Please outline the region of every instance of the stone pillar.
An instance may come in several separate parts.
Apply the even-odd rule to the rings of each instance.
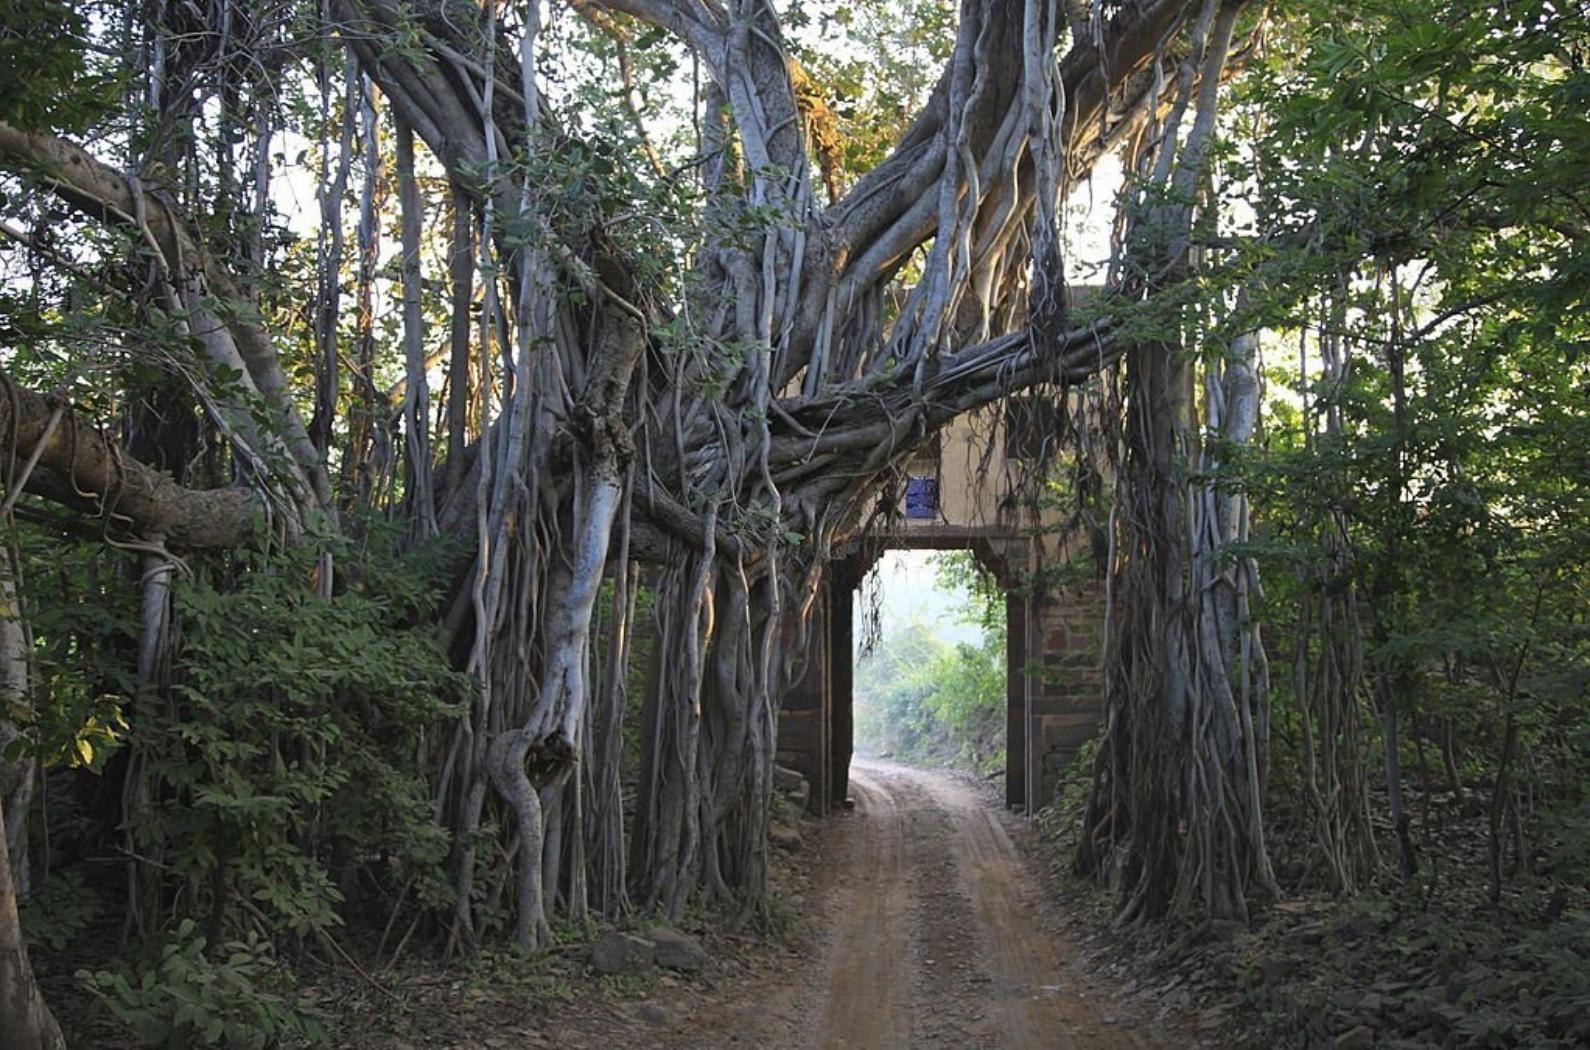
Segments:
[[[1032,799],[1035,808],[1051,802],[1059,773],[1073,760],[1078,749],[1097,732],[1103,713],[1102,678],[1099,647],[1104,609],[1102,584],[1090,583],[1066,588],[1031,609],[1035,651],[1041,654],[1041,668],[1030,697],[1029,748],[1032,756],[1028,782],[1037,789]]]
[[[1007,649],[1006,686],[1006,806],[1012,809],[1024,809],[1027,804],[1027,773],[1030,758],[1027,731],[1028,708],[1026,599],[1007,589],[1005,596]]]
[[[777,761],[781,765],[801,773],[810,785],[809,811],[814,815],[825,815],[831,807],[833,776],[831,765],[832,747],[830,739],[832,700],[828,615],[829,597],[825,586],[814,603],[809,630],[809,650],[804,675],[783,696],[778,719]]]
[[[853,689],[854,666],[853,611],[854,574],[848,563],[830,573],[825,588],[827,592],[827,633],[826,646],[831,719],[829,738],[831,784],[830,797],[832,804],[843,804],[848,796],[848,778],[854,739]]]

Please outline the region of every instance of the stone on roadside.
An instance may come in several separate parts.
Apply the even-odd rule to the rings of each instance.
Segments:
[[[803,812],[809,804],[811,791],[810,784],[801,773],[780,765],[775,765],[773,772],[773,786],[775,791],[786,798]]]
[[[784,793],[790,793],[802,790],[807,786],[806,778],[800,773],[781,765],[775,765],[773,769],[773,786],[775,790]]]
[[[649,1024],[659,1025],[668,1023],[670,1016],[667,1010],[656,1003],[647,1001],[637,1004],[634,1010],[636,1016],[641,1020]]]
[[[655,962],[663,968],[686,972],[694,972],[700,969],[706,958],[705,950],[696,939],[675,930],[664,927],[655,927],[647,934],[655,946]]]
[[[650,971],[656,963],[656,945],[646,938],[620,931],[610,931],[602,936],[592,948],[592,963],[597,972],[608,975],[644,973]]]
[[[774,824],[769,827],[768,838],[770,843],[780,848],[791,851],[798,850],[802,844],[802,838],[800,833],[796,828],[782,824]]]
[[[1374,1031],[1367,1026],[1359,1025],[1337,1036],[1334,1043],[1335,1050],[1372,1050],[1374,1043]]]

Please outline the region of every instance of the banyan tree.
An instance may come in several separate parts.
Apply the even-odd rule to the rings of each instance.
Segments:
[[[1028,387],[1058,389],[1108,370],[1125,384],[1113,470],[1130,496],[1112,518],[1111,706],[1089,864],[1126,854],[1140,907],[1162,909],[1178,878],[1220,911],[1266,881],[1252,714],[1262,703],[1262,650],[1243,616],[1256,577],[1207,553],[1245,528],[1240,498],[1189,482],[1196,401],[1232,442],[1252,431],[1252,364],[1239,332],[1200,400],[1191,396],[1197,324],[1151,338],[1122,320],[1189,275],[1218,89],[1256,22],[1242,4],[1207,0],[962,0],[938,80],[886,158],[861,174],[836,171],[834,118],[767,0],[581,0],[480,5],[459,0],[332,0],[109,5],[92,26],[132,67],[107,102],[70,131],[21,109],[0,125],[0,162],[36,224],[6,228],[52,309],[72,310],[92,293],[111,304],[73,338],[50,335],[69,362],[51,389],[6,377],[0,406],[9,513],[56,504],[42,519],[99,536],[131,563],[119,585],[139,591],[138,688],[169,696],[184,636],[173,588],[190,573],[218,572],[217,588],[263,568],[201,566],[205,552],[306,552],[315,593],[332,602],[349,586],[339,540],[415,547],[442,538],[458,556],[432,616],[469,694],[417,744],[435,825],[446,834],[451,901],[437,926],[453,947],[476,942],[484,871],[497,864],[517,945],[546,945],[550,911],[681,910],[694,899],[753,914],[764,900],[769,792],[779,696],[802,666],[807,615],[835,544],[867,526],[905,461],[947,421]],[[1060,203],[1107,152],[1128,158],[1114,294],[1068,312]],[[644,46],[669,56],[683,164],[654,146],[634,90],[632,54]],[[625,81],[611,112],[584,113],[568,65],[607,61]],[[134,756],[123,788],[129,813],[170,790]],[[625,705],[643,705],[639,771],[620,769]],[[27,809],[30,769],[0,777],[7,814]],[[128,895],[171,892],[131,860]],[[4,667],[26,666],[24,624],[13,620]],[[652,659],[632,677],[631,639],[650,636]],[[387,325],[374,322],[376,295],[400,299]],[[301,234],[285,236],[280,212],[292,198]],[[75,397],[86,375],[116,396]],[[11,822],[12,868],[29,847]],[[636,613],[643,580],[653,611]]]

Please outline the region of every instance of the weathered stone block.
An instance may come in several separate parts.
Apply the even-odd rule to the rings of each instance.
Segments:
[[[800,849],[803,841],[799,829],[783,824],[774,824],[769,827],[768,838],[770,843],[779,848],[792,851]]]
[[[656,946],[652,941],[634,934],[618,931],[610,931],[602,936],[592,948],[592,965],[600,973],[609,975],[645,973],[650,971],[656,963]]]
[[[658,965],[665,968],[686,972],[694,972],[700,969],[706,959],[706,952],[697,940],[676,930],[664,927],[655,927],[649,931],[649,936],[655,945],[655,960]]]

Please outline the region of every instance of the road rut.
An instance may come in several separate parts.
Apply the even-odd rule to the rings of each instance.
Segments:
[[[723,1008],[684,1019],[658,1044],[674,1048],[754,1047],[777,1050],[1147,1050],[1168,1044],[1080,969],[1074,952],[1046,915],[1042,889],[1006,829],[1013,819],[974,785],[952,775],[873,760],[857,760],[852,767],[853,812],[838,814],[827,827],[821,915],[813,919],[825,931],[809,963],[766,987],[742,987]]]

